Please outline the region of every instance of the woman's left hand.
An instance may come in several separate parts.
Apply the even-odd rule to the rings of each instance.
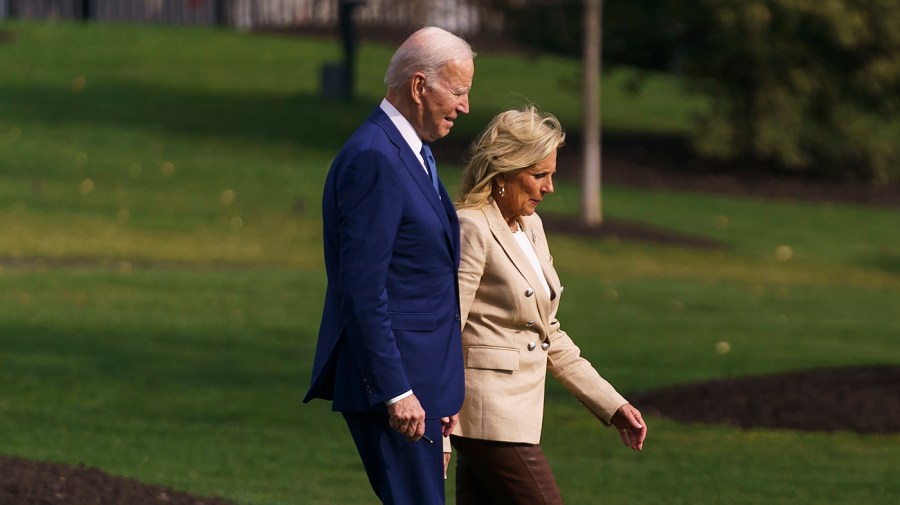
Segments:
[[[610,422],[616,427],[625,445],[630,447],[634,450],[638,451],[642,450],[643,443],[647,433],[647,428],[642,418],[640,411],[630,404],[625,404],[619,408],[613,416]]]
[[[451,452],[444,452],[443,454],[444,468],[444,479],[447,480],[447,475],[449,464],[451,460]]]
[[[449,437],[458,423],[459,415],[457,414],[452,416],[441,418],[442,430],[442,434],[444,438]],[[447,473],[449,465],[451,459],[451,455],[449,443],[445,443],[444,448],[445,452],[443,453],[444,463],[444,479],[447,480]]]
[[[441,418],[442,434],[444,437],[448,437],[453,431],[458,422],[459,418],[459,414],[454,414],[456,415]]]

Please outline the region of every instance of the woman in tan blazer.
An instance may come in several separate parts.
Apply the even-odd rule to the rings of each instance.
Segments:
[[[647,431],[639,411],[628,403],[580,354],[579,348],[561,328],[556,316],[563,289],[554,267],[542,223],[535,211],[541,200],[552,192],[557,150],[564,142],[564,134],[557,119],[530,107],[498,114],[473,144],[457,208],[461,227],[461,261],[459,275],[466,396],[451,442],[458,452],[456,484],[457,504],[562,504],[562,498],[540,445],[546,375],[548,371],[602,422],[616,426],[625,445],[640,451]]]

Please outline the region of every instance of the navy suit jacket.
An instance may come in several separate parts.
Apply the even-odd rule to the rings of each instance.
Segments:
[[[328,281],[310,388],[303,402],[316,398],[333,400],[333,410],[344,412],[387,412],[383,402],[412,389],[424,408],[428,419],[458,414],[464,397],[464,383],[457,274],[459,263],[459,222],[449,194],[441,183],[439,198],[419,160],[390,119],[377,107],[366,122],[352,135],[336,157],[327,176],[323,197],[324,252]]]

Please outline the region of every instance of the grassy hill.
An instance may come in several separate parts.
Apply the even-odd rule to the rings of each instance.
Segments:
[[[343,423],[323,402],[300,406],[308,380],[325,283],[321,254],[319,194],[329,162],[343,141],[383,95],[381,79],[392,48],[365,45],[360,56],[360,97],[351,103],[325,100],[317,93],[320,65],[340,56],[338,45],[324,41],[172,27],[46,23],[3,23],[14,36],[0,50],[0,453],[97,466],[113,472],[200,493],[216,493],[248,505],[371,503],[369,488]],[[559,318],[602,374],[625,393],[694,380],[810,367],[900,362],[900,223],[896,210],[832,204],[780,202],[612,186],[604,189],[605,214],[714,238],[728,245],[726,251],[704,251],[551,234],[551,247],[568,295]],[[900,462],[899,436],[829,434],[687,425],[652,417],[645,453],[634,455],[551,380],[543,444],[568,503],[890,504],[900,495],[893,473]],[[459,121],[452,135],[473,135],[496,111],[530,100],[557,114],[566,125],[578,124],[577,62],[548,57],[534,61],[482,52],[478,57],[471,116]],[[604,124],[618,130],[679,132],[698,103],[681,95],[675,78],[655,76],[648,93],[630,97],[615,84],[629,76],[615,73],[604,86]],[[545,210],[574,214],[580,189],[562,181]],[[440,160],[448,187],[458,183],[458,160]],[[726,341],[732,350],[719,354],[715,344]]]

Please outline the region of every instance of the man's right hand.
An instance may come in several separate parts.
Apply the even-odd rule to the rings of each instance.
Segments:
[[[417,441],[425,434],[425,412],[414,393],[387,407],[390,418],[389,423],[390,427],[406,437],[411,441]]]

